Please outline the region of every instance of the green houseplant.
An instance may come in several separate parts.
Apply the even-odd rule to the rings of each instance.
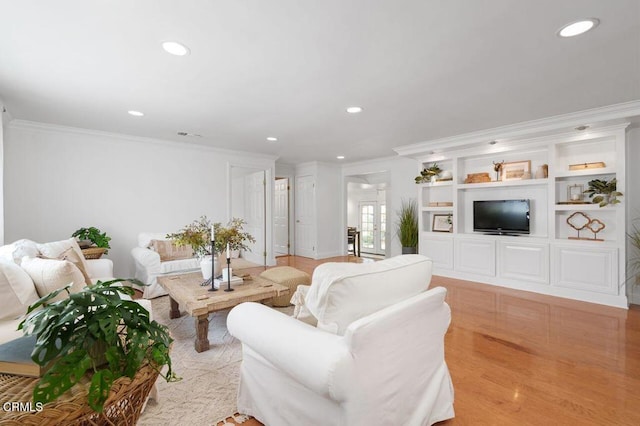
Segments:
[[[99,229],[95,227],[91,227],[87,228],[81,228],[75,231],[71,236],[76,238],[81,241],[89,241],[98,248],[102,248],[106,249],[104,254],[107,254],[109,249],[111,248],[109,244],[111,237],[107,236],[106,232],[103,232]]]
[[[443,170],[435,162],[434,164],[422,170],[419,176],[418,175],[415,179],[416,184],[430,182],[432,177],[438,176]]]
[[[397,211],[398,218],[397,227],[397,234],[400,240],[402,247],[402,254],[413,254],[417,253],[418,239],[418,233],[419,229],[418,224],[418,211],[416,199],[403,200],[401,202],[401,206],[399,211]]]
[[[211,230],[212,222],[205,216],[201,216],[199,219],[186,226],[178,232],[166,235],[170,239],[178,246],[191,245],[197,257],[202,257],[211,255]],[[214,248],[216,253],[222,253],[225,249],[228,242],[231,250],[249,250],[247,242],[255,242],[255,238],[243,230],[243,226],[247,223],[243,220],[238,218],[234,218],[224,226],[219,222],[213,223],[215,238]]]
[[[124,376],[133,378],[138,370],[147,364],[159,371],[165,364],[168,368],[166,374],[159,373],[168,381],[180,380],[172,371],[169,350],[172,340],[166,328],[149,318],[149,312],[135,301],[122,299],[121,295],[133,295],[133,288],[118,285],[123,279],[117,279],[105,282],[99,282],[76,293],[69,292],[70,286],[57,290],[39,300],[28,308],[28,317],[18,326],[27,335],[36,335],[36,344],[32,354],[33,361],[39,365],[50,367],[33,389],[34,402],[45,403],[56,400],[88,373],[92,376],[88,394],[88,403],[95,412],[102,412],[104,403],[115,380]],[[48,302],[63,291],[69,293],[69,298],[52,303]],[[138,280],[126,280],[143,286]]]
[[[615,177],[609,181],[599,179],[595,179],[588,182],[588,189],[583,192],[589,195],[589,198],[593,198],[593,203],[597,203],[601,208],[609,204],[614,205],[620,203],[619,197],[623,196],[622,192],[617,191],[617,181]]]

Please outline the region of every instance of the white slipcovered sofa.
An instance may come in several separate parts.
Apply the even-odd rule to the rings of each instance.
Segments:
[[[446,289],[439,287],[428,290],[432,266],[431,260],[421,255],[406,255],[371,264],[328,263],[318,266],[314,272],[311,286],[299,286],[300,292],[294,297],[298,316],[306,313],[307,323],[257,303],[244,303],[231,310],[227,322],[229,332],[243,343],[243,357],[237,403],[239,412],[251,415],[267,425],[400,425],[407,426],[428,425],[454,417],[452,384],[444,356],[444,337],[450,322],[450,308],[445,302]]]
[[[29,305],[53,291],[72,283],[71,293],[79,291],[86,285],[95,283],[99,280],[106,281],[113,279],[113,262],[108,259],[85,260],[75,239],[71,239],[41,244],[25,239],[0,247],[0,344],[23,336],[23,332],[16,329],[24,318]],[[150,301],[138,300],[140,304],[152,314]],[[66,297],[62,293],[59,298]]]

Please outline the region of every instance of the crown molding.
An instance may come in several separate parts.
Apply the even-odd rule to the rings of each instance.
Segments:
[[[394,151],[403,156],[416,156],[443,147],[454,147],[489,141],[497,139],[513,139],[525,136],[531,137],[558,130],[568,130],[576,126],[623,119],[628,119],[640,116],[640,99],[628,102],[622,103],[560,115],[483,130],[396,147]]]
[[[205,151],[228,155],[249,157],[267,160],[275,162],[280,156],[245,151],[224,149],[196,143],[188,142],[179,142],[162,139],[136,136],[125,134],[73,127],[47,123],[36,122],[18,119],[14,119],[9,124],[8,128],[31,130],[46,132],[69,133],[81,135],[104,137],[131,141],[171,147],[198,149]]]

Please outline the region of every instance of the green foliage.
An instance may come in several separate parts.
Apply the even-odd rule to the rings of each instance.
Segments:
[[[109,241],[111,240],[111,237],[107,236],[106,232],[102,233],[100,229],[93,227],[87,228],[81,228],[75,231],[72,235],[72,237],[76,237],[81,240],[89,240],[98,247],[101,248],[110,249]],[[105,254],[107,254],[109,250],[105,250]]]
[[[173,241],[178,246],[190,245],[193,249],[195,254],[200,257],[211,254],[211,221],[205,216],[201,216],[199,219],[186,226],[178,232],[166,236]],[[215,253],[222,253],[225,249],[228,241],[231,250],[249,250],[246,242],[255,242],[255,238],[243,230],[243,226],[247,223],[243,220],[238,218],[233,218],[224,228],[221,223],[214,223],[215,243]]]
[[[622,193],[617,191],[617,182],[616,178],[614,178],[609,181],[597,179],[592,180],[588,182],[589,188],[583,192],[589,195],[589,198],[593,198],[593,203],[597,203],[601,208],[609,204],[617,204],[621,202],[617,197],[623,196]],[[598,194],[609,195],[609,200],[607,200],[601,195],[596,195]]]
[[[416,199],[403,200],[401,202],[400,210],[396,212],[398,216],[397,229],[397,234],[403,247],[418,247],[418,233],[419,229],[418,224],[418,211]]]
[[[634,257],[629,259],[628,266],[630,274],[631,272],[634,276],[640,273],[640,230],[636,224],[632,225],[633,230],[627,234],[631,244],[634,249],[635,253]]]
[[[434,164],[422,170],[419,176],[418,175],[415,179],[416,184],[424,183],[426,182],[430,182],[432,176],[436,176],[440,174],[442,170],[436,162]]]
[[[33,361],[42,366],[50,366],[47,372],[41,377],[34,390],[34,402],[46,403],[55,400],[74,385],[89,371],[93,373],[88,398],[89,404],[94,411],[101,412],[112,385],[117,378],[125,376],[132,378],[141,367],[147,363],[159,371],[165,365],[169,366],[166,374],[159,373],[168,381],[180,380],[172,370],[169,349],[172,340],[165,327],[150,319],[148,311],[135,301],[122,299],[121,294],[133,296],[133,288],[119,285],[124,279],[117,279],[105,282],[100,282],[72,295],[68,290],[70,285],[45,296],[29,307],[26,319],[18,326],[25,334],[38,336],[32,355]],[[68,298],[52,303],[48,302],[63,291],[70,293]],[[135,284],[145,285],[137,280],[128,279]]]

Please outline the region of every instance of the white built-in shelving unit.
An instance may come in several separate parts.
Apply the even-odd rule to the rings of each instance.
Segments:
[[[458,149],[454,146],[420,156],[414,155],[425,168],[437,162],[443,170],[451,171],[454,180],[417,185],[418,191],[420,236],[419,251],[433,259],[436,274],[620,307],[627,307],[625,288],[625,198],[621,197],[622,204],[603,207],[593,204],[558,204],[567,201],[567,186],[582,185],[587,190],[589,180],[617,178],[618,191],[626,193],[625,171],[626,123],[611,126],[526,138],[491,144],[483,143]],[[519,236],[487,235],[473,231],[473,202],[477,200],[501,200],[506,199],[530,199],[530,235]],[[578,233],[567,224],[567,218],[577,210],[607,225],[597,236],[601,241],[568,239]],[[493,165],[494,162],[531,161],[531,179],[502,181],[497,180]],[[434,215],[452,214],[452,232],[435,232],[432,228]],[[488,173],[494,181],[483,183],[464,183],[466,176],[472,173]],[[569,165],[604,161],[606,167],[571,171]],[[548,177],[535,179],[537,168],[548,164]],[[594,236],[585,229],[580,235],[585,238]],[[439,202],[451,203],[451,206],[430,206]]]

